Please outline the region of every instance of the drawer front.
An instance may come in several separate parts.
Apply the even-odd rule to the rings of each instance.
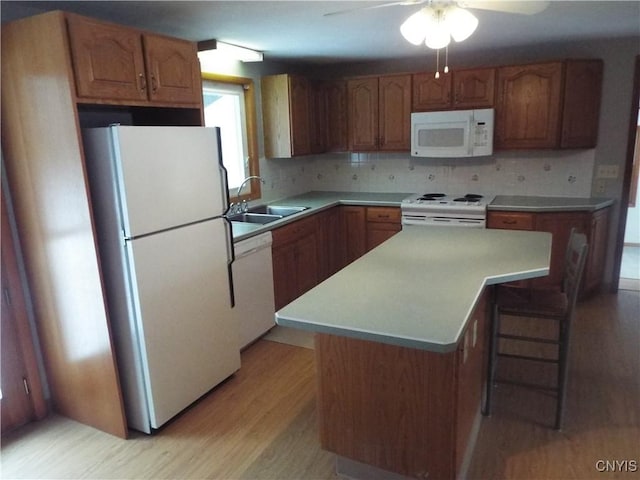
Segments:
[[[366,217],[368,222],[379,222],[396,223],[400,223],[401,219],[401,215],[400,208],[394,207],[368,207],[367,210]]]
[[[276,246],[295,241],[306,236],[315,234],[317,225],[315,217],[309,217],[279,228],[272,231],[273,244]]]
[[[533,230],[534,226],[534,215],[527,213],[488,212],[487,221],[487,227],[497,229],[526,230]]]

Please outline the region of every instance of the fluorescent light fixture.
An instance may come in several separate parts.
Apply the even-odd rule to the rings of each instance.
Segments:
[[[198,41],[198,55],[202,63],[204,63],[222,59],[227,60],[235,60],[245,62],[258,62],[263,61],[263,53],[252,49],[214,40]]]

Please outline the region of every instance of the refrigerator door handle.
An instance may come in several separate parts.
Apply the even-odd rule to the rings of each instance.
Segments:
[[[230,204],[230,199],[228,185],[228,173],[226,168],[223,163],[222,149],[221,142],[221,132],[220,127],[214,127],[216,132],[218,149],[218,166],[221,173],[220,177],[221,181],[221,190],[223,197],[223,207],[222,216],[227,215],[229,210]]]
[[[233,246],[233,240],[232,227],[231,223],[229,219],[223,216],[223,222],[227,239],[226,243],[227,249],[227,260],[228,278],[230,297],[231,307],[233,308],[235,305],[235,297],[233,275],[232,269],[232,265],[235,260],[235,254]]]

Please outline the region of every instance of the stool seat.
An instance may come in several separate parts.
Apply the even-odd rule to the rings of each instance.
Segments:
[[[496,302],[500,307],[500,313],[508,315],[513,315],[561,319],[566,315],[569,305],[569,300],[567,296],[564,292],[554,290],[532,289],[527,289],[518,287],[502,286],[498,286],[496,290]]]

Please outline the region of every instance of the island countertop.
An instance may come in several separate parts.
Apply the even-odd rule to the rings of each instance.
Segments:
[[[275,321],[280,325],[316,332],[343,336],[444,353],[454,350],[461,338],[478,299],[487,285],[548,275],[551,247],[551,234],[544,232],[517,231],[447,227],[428,228],[413,226],[408,227],[277,312]]]

